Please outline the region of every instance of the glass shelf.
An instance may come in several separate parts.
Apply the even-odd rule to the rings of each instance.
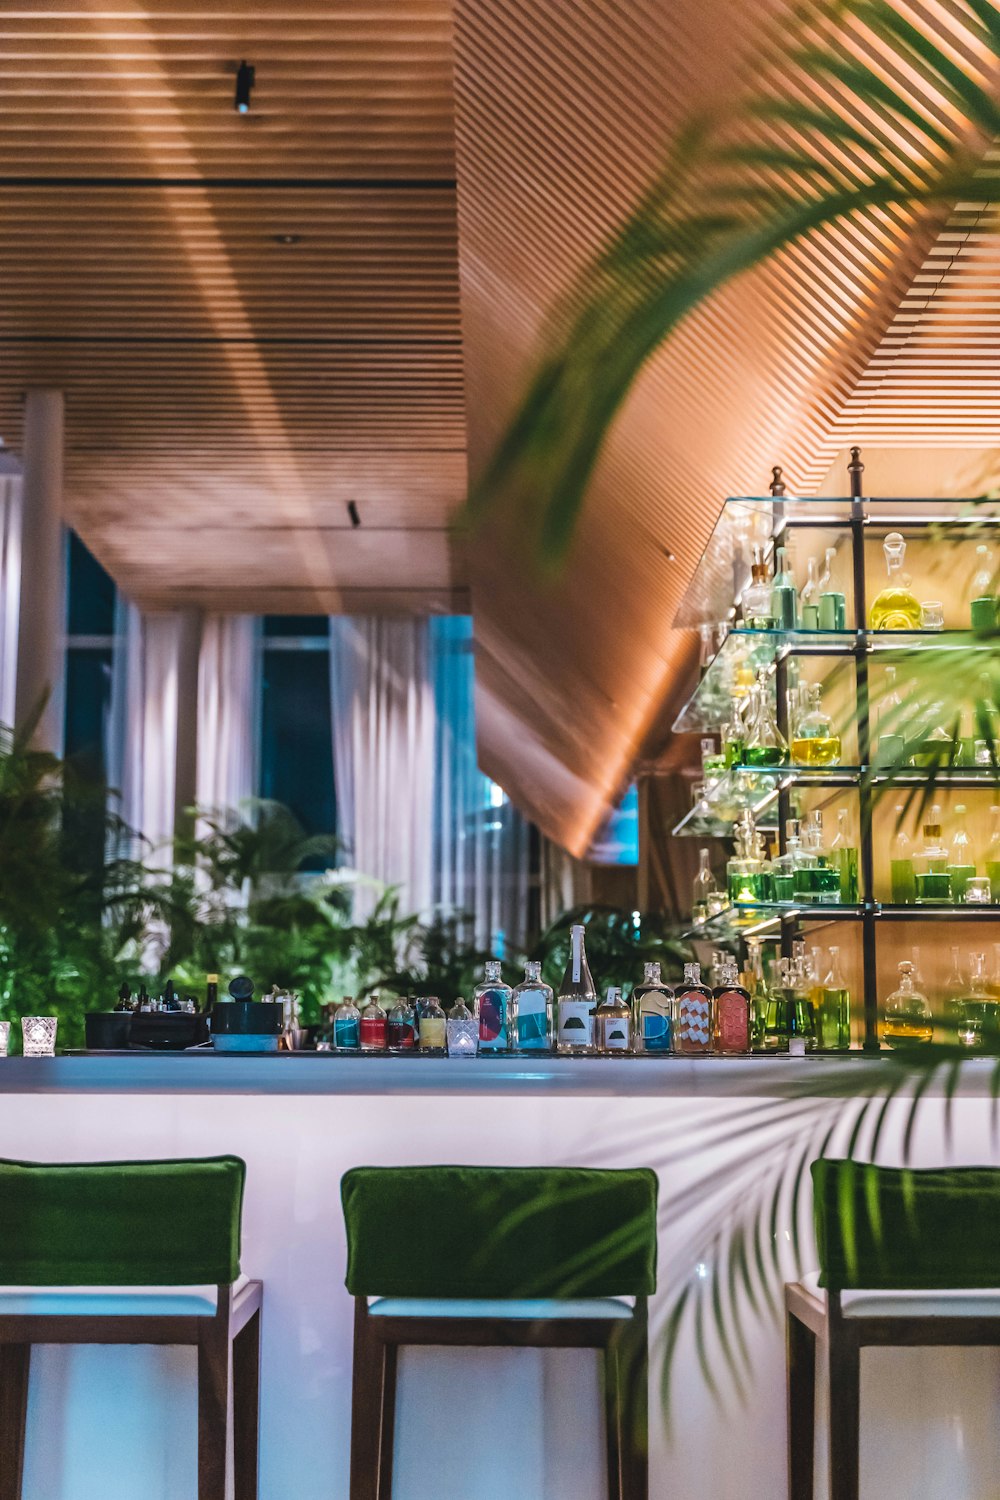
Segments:
[[[942,921],[946,920],[957,921],[971,920],[1000,922],[1000,904],[961,904],[929,905],[878,903],[877,915],[880,920],[899,921],[927,920]]]
[[[753,812],[757,826],[764,831],[777,831],[776,809],[771,819],[762,818],[776,803],[780,789],[789,786],[849,787],[858,784],[861,768],[846,766],[816,768],[785,765],[765,768],[735,766],[706,788],[699,802],[673,830],[675,835],[699,834],[718,837],[731,837],[733,824],[744,809]]]
[[[752,497],[727,498],[672,622],[676,628],[693,628],[731,618],[733,606],[749,580],[753,544],[765,547],[786,528],[815,527],[843,530],[851,520],[851,499],[816,496]],[[866,535],[876,535],[887,529],[916,530],[935,525],[945,526],[977,524],[994,527],[1000,520],[999,502],[918,498],[866,498],[861,501]]]
[[[750,936],[779,927],[783,922],[794,921],[822,922],[858,920],[867,909],[859,905],[824,905],[802,902],[759,902],[730,906],[701,923],[692,925],[685,935],[690,939],[722,940]]]

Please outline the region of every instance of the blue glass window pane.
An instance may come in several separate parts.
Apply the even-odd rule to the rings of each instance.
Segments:
[[[336,810],[334,787],[329,661],[326,652],[263,651],[262,694],[261,795],[290,807],[308,833],[330,833],[336,829]]]
[[[311,616],[305,615],[264,615],[263,620],[263,633],[265,637],[286,637],[329,636],[329,624],[328,617],[324,615]]]
[[[112,668],[112,648],[73,648],[67,650],[66,671],[65,731],[64,745],[66,758],[91,779],[104,780],[107,774],[106,755],[106,739],[111,696]]]
[[[114,581],[75,533],[70,531],[68,556],[67,629],[69,635],[112,635],[114,630],[115,600],[116,591]]]

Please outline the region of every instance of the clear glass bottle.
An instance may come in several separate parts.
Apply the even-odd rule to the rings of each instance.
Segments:
[[[444,1055],[447,1046],[446,1013],[436,997],[430,996],[423,999],[419,1007],[418,1041],[420,1053],[427,1055]]]
[[[706,737],[701,740],[702,768],[704,780],[710,786],[717,782],[724,773],[726,768],[724,753],[716,749],[714,738]]]
[[[794,630],[798,623],[798,595],[786,547],[778,547],[776,551],[775,573],[771,593],[771,612],[776,629]]]
[[[791,746],[791,758],[795,764],[813,767],[821,767],[839,764],[841,757],[841,737],[834,732],[830,716],[822,709],[822,687],[818,683],[808,686],[808,708],[799,717],[796,733]]]
[[[821,905],[839,905],[841,901],[841,881],[839,864],[833,860],[825,844],[823,828],[823,814],[821,809],[814,809],[810,812],[803,839],[804,854],[808,859],[808,863],[803,862],[799,879],[800,898]]]
[[[747,961],[749,973],[748,986],[751,999],[751,1023],[752,1043],[754,1050],[763,1050],[765,1046],[766,1023],[769,992],[764,970],[761,939],[752,936],[747,939]]]
[[[621,989],[616,987],[608,987],[605,999],[598,1007],[595,1013],[595,1038],[597,1050],[603,1053],[629,1052],[632,1043],[631,1008],[624,1002]]]
[[[898,965],[899,980],[897,988],[887,997],[883,1010],[882,1039],[889,1047],[903,1047],[930,1043],[933,1039],[933,1023],[931,1009],[926,997],[915,985],[913,964],[903,959]]]
[[[387,1035],[388,1051],[395,1054],[412,1052],[416,1045],[416,1012],[409,997],[400,997],[389,1012],[387,1022]]]
[[[873,601],[870,612],[870,625],[873,630],[896,630],[915,631],[920,629],[921,623],[920,605],[912,591],[909,576],[904,570],[906,543],[901,533],[893,532],[886,536],[883,545],[887,574],[887,583]]]
[[[333,1022],[333,1049],[340,1052],[355,1052],[360,1050],[360,1011],[353,1001],[353,997],[347,996],[335,1012]]]
[[[458,1057],[475,1057],[478,1051],[479,1041],[479,1024],[477,1019],[461,997],[448,1014],[446,1027],[448,1055]]]
[[[816,559],[810,558],[807,564],[807,579],[802,588],[799,601],[800,627],[804,630],[814,630],[819,628],[819,601],[820,587]]]
[[[733,695],[728,721],[721,732],[724,761],[727,769],[744,763],[746,739],[746,729],[742,712],[742,700]]]
[[[552,1051],[554,998],[552,988],[541,979],[541,963],[537,961],[525,961],[525,979],[513,990],[511,1027],[516,1039],[516,1048],[521,1051],[547,1052]]]
[[[963,1003],[963,1021],[958,1032],[958,1039],[961,1045],[978,1049],[986,1046],[995,1051],[998,1031],[998,1001],[991,991],[987,976],[986,956],[984,952],[974,952],[969,954],[970,966],[970,977]]]
[[[755,829],[751,812],[745,810],[734,829],[735,852],[727,862],[727,893],[731,903],[751,903],[761,900],[761,874],[755,852]]]
[[[703,923],[712,914],[719,909],[719,899],[720,893],[710,867],[710,851],[703,847],[699,852],[699,869],[693,881],[692,906],[692,919],[695,924]]]
[[[1000,1000],[1000,943],[993,943],[993,970],[990,982],[990,987],[991,993],[996,999]]]
[[[838,946],[831,946],[829,950],[829,967],[822,984],[820,999],[820,1017],[823,1046],[830,1049],[847,1050],[851,1045],[851,998],[848,986],[840,967],[840,951]]]
[[[373,993],[367,1005],[362,1009],[360,1019],[360,1044],[362,1052],[384,1052],[387,1046],[387,1015],[380,1003],[378,994]]]
[[[943,993],[944,1007],[944,1014],[948,1027],[946,1037],[946,1041],[956,1041],[965,1021],[965,1002],[968,986],[962,970],[959,945],[951,945],[951,969],[945,984]]]
[[[502,979],[502,963],[497,960],[486,961],[484,979],[476,988],[474,996],[474,1008],[479,1020],[479,1048],[481,1054],[508,1051],[510,1039],[509,1015],[513,991]]]
[[[963,902],[968,882],[976,877],[977,869],[966,824],[966,807],[960,804],[954,809],[955,827],[951,842],[948,872],[951,878],[952,892],[952,900],[957,903]]]
[[[796,873],[802,849],[802,843],[799,833],[800,825],[797,819],[788,819],[786,823],[785,851],[772,860],[772,886],[775,902],[792,902],[795,898]]]
[[[842,904],[855,905],[859,900],[859,851],[852,841],[850,833],[850,811],[846,808],[840,808],[837,817],[837,832],[830,850],[831,863],[835,865],[838,870],[840,878],[840,898]]]
[[[992,806],[991,811],[991,817],[992,823],[991,834],[985,857],[985,872],[990,881],[991,893],[991,899],[994,904],[1000,904],[1000,806]]]
[[[771,608],[771,586],[768,567],[759,544],[753,547],[753,560],[751,568],[751,582],[743,592],[741,601],[744,626],[749,629],[770,629],[774,626]]]
[[[832,572],[836,551],[836,546],[827,546],[824,552],[824,563],[818,582],[818,596],[830,590],[832,585]]]
[[[971,626],[975,630],[990,630],[996,628],[998,621],[997,579],[993,564],[991,549],[985,544],[979,544],[976,549],[977,569],[970,586],[969,605]]]
[[[636,1050],[653,1054],[667,1054],[673,1049],[674,1015],[674,992],[661,979],[661,965],[656,962],[645,963],[643,982],[633,990],[632,1002],[634,1017]]]
[[[560,1053],[577,1054],[594,1052],[594,1014],[599,1000],[587,960],[585,945],[585,929],[581,924],[571,927],[571,951],[559,992],[557,1006],[557,1049]]]
[[[931,809],[929,821],[924,824],[922,845],[914,861],[916,892],[916,905],[949,904],[952,900],[952,882],[949,870],[949,853],[942,843],[941,807],[935,804]]]
[[[744,760],[747,765],[758,767],[780,766],[786,764],[788,759],[788,746],[777,726],[771,704],[769,686],[763,682],[757,682],[752,689],[746,717],[746,726]]]
[[[712,1043],[712,1019],[713,1001],[712,992],[702,983],[700,963],[686,963],[684,967],[684,977],[676,993],[676,1015],[675,1048],[678,1053],[686,1055],[702,1055],[710,1052]]]
[[[898,905],[914,904],[916,900],[916,885],[912,846],[903,826],[905,811],[903,804],[895,807],[896,829],[891,846],[890,873],[892,903]]]
[[[732,961],[722,964],[719,984],[713,994],[713,1035],[715,1051],[722,1054],[744,1054],[750,1052],[752,1041],[751,1012],[751,998],[747,990],[740,985],[737,965]]]
[[[879,700],[877,723],[878,733],[875,754],[875,764],[882,766],[903,764],[905,760],[906,736],[902,723],[903,707],[897,684],[897,668],[891,664],[886,666],[884,674],[884,690]]]

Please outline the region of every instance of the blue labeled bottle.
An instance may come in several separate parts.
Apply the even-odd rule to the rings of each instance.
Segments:
[[[353,997],[346,997],[334,1013],[333,1022],[333,1042],[334,1050],[340,1052],[360,1052],[360,1011],[354,1003]]]
[[[517,1050],[548,1052],[553,1048],[553,990],[541,979],[541,962],[526,961],[524,981],[513,991],[511,1006],[511,1027]]]
[[[507,1052],[510,1040],[509,1022],[513,990],[502,980],[502,966],[500,961],[492,960],[485,963],[485,980],[475,989],[475,1012],[479,1021],[479,1053]]]
[[[674,992],[661,980],[661,965],[657,962],[645,963],[643,983],[634,989],[632,999],[633,1006],[636,1050],[640,1052],[665,1054],[673,1051],[674,1011]]]

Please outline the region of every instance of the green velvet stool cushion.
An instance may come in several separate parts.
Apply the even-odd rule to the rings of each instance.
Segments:
[[[240,1232],[245,1163],[235,1156],[186,1160],[81,1164],[25,1163],[0,1159],[0,1283],[18,1286],[193,1285],[233,1283],[240,1274]]]
[[[931,1289],[1000,1287],[1000,1170],[972,1167],[923,1170],[888,1168],[845,1160],[821,1159],[812,1164],[815,1225],[821,1270],[820,1285],[832,1289]]]
[[[651,1294],[655,1290],[657,1177],[653,1171],[561,1168],[436,1167],[352,1168],[341,1181],[348,1243],[347,1288],[358,1296],[457,1298],[585,1298]]]

